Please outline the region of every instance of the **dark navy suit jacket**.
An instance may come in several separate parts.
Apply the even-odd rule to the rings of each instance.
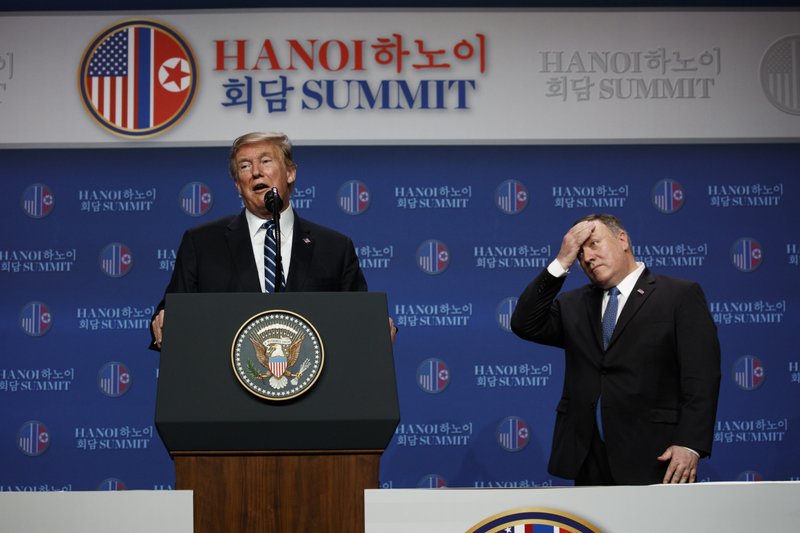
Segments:
[[[668,464],[655,459],[671,445],[682,445],[707,456],[711,451],[720,380],[720,348],[715,324],[709,312],[703,291],[697,283],[654,274],[645,268],[624,306],[606,352],[602,350],[601,311],[603,290],[589,285],[558,295],[566,277],[555,278],[546,269],[532,281],[520,297],[511,321],[512,330],[521,338],[565,349],[565,372],[562,396],[558,404],[549,469],[551,474],[568,479],[575,479],[587,455],[594,430],[597,398],[602,394],[602,419],[607,453],[613,477],[618,484],[649,484],[662,482]]]

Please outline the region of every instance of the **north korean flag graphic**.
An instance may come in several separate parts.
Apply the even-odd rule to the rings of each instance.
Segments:
[[[130,370],[124,364],[116,362],[106,363],[100,371],[98,377],[98,385],[102,392],[110,397],[118,397],[126,393],[130,386],[131,380]]]
[[[744,390],[753,390],[759,387],[765,379],[765,369],[760,359],[750,355],[741,357],[737,360],[734,366],[734,378],[737,385]]]
[[[133,256],[131,251],[125,244],[119,243],[111,243],[105,247],[101,253],[100,260],[100,265],[103,272],[111,277],[120,277],[126,275],[131,269],[133,265]]]
[[[173,126],[189,108],[196,92],[197,72],[193,53],[181,37],[172,29],[155,21],[135,20],[118,24],[102,32],[87,49],[82,59],[80,73],[80,89],[85,107],[102,126],[118,135],[139,138],[158,134]]]
[[[367,187],[363,182],[356,180],[352,180],[343,184],[338,191],[338,202],[341,209],[346,213],[352,215],[357,215],[362,213],[369,207],[370,201],[370,193]]]
[[[17,438],[17,442],[19,450],[26,455],[31,456],[38,456],[45,452],[49,446],[50,440],[49,432],[46,426],[41,421],[29,421],[24,423],[18,432]]]
[[[529,438],[529,430],[526,422],[520,418],[515,416],[509,416],[502,421],[499,426],[497,432],[497,439],[502,448],[508,451],[519,451],[527,445]]]
[[[27,188],[23,194],[23,198],[22,202],[23,208],[26,214],[33,218],[43,218],[50,214],[54,207],[54,196],[51,190],[46,185],[36,184]]]
[[[213,202],[213,196],[210,189],[206,184],[199,182],[193,182],[188,184],[181,190],[180,197],[180,202],[182,210],[187,214],[191,216],[199,216],[203,215],[209,211]]]
[[[20,324],[25,333],[31,336],[41,336],[48,332],[52,324],[52,315],[47,305],[40,302],[31,302],[24,307],[20,315]]]
[[[512,179],[503,182],[497,189],[495,195],[496,205],[503,213],[510,214],[517,214],[523,210],[527,205],[529,197],[527,189],[521,182]]]
[[[418,266],[426,273],[431,274],[438,274],[442,272],[447,268],[450,258],[448,249],[446,245],[440,241],[436,240],[427,240],[418,248],[417,255]]]
[[[683,205],[684,201],[684,191],[682,185],[676,181],[669,179],[664,179],[657,183],[652,192],[652,200],[654,205],[660,212],[668,214],[673,213],[680,209]]]
[[[431,358],[424,361],[418,368],[418,385],[426,392],[434,394],[443,391],[447,386],[450,379],[449,370],[447,366],[442,360],[435,358]]]
[[[746,272],[750,272],[759,267],[763,259],[763,251],[760,244],[752,238],[741,238],[734,243],[731,252],[731,259],[735,267],[741,271]]]

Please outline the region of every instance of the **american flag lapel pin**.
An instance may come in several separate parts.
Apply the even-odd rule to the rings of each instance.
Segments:
[[[310,244],[311,242],[311,241],[308,237],[304,237],[303,240],[304,243],[306,244]]]
[[[644,295],[645,291],[643,289],[639,288],[637,291],[638,294],[640,295]]]

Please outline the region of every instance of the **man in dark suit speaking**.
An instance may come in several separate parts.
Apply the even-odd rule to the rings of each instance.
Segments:
[[[697,283],[654,274],[635,259],[628,234],[618,218],[606,215],[588,215],[574,225],[563,238],[557,258],[529,284],[520,297],[511,321],[512,330],[524,339],[565,349],[564,389],[558,405],[549,469],[551,474],[575,481],[576,485],[626,485],[695,482],[699,458],[710,455],[720,382],[720,350],[716,327],[710,315],[702,289]],[[569,268],[577,258],[591,284],[559,295]]]
[[[352,240],[343,234],[301,218],[293,211],[289,199],[296,180],[297,166],[293,159],[291,142],[285,134],[256,132],[241,136],[234,141],[230,154],[230,172],[245,207],[241,213],[204,224],[186,231],[177,253],[174,272],[165,293],[211,292],[273,292],[276,274],[265,267],[265,241],[268,237],[265,223],[273,218],[265,202],[266,193],[274,187],[284,204],[280,219],[282,277],[278,289],[292,292],[343,291],[367,291],[367,283],[359,265]],[[152,348],[160,349],[165,312],[162,299],[151,322]],[[396,329],[390,320],[390,332],[393,340]]]

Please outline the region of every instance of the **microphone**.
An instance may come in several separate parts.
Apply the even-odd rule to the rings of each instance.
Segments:
[[[265,194],[264,200],[266,209],[273,214],[280,213],[283,208],[284,203],[277,190],[277,188],[273,187]]]

